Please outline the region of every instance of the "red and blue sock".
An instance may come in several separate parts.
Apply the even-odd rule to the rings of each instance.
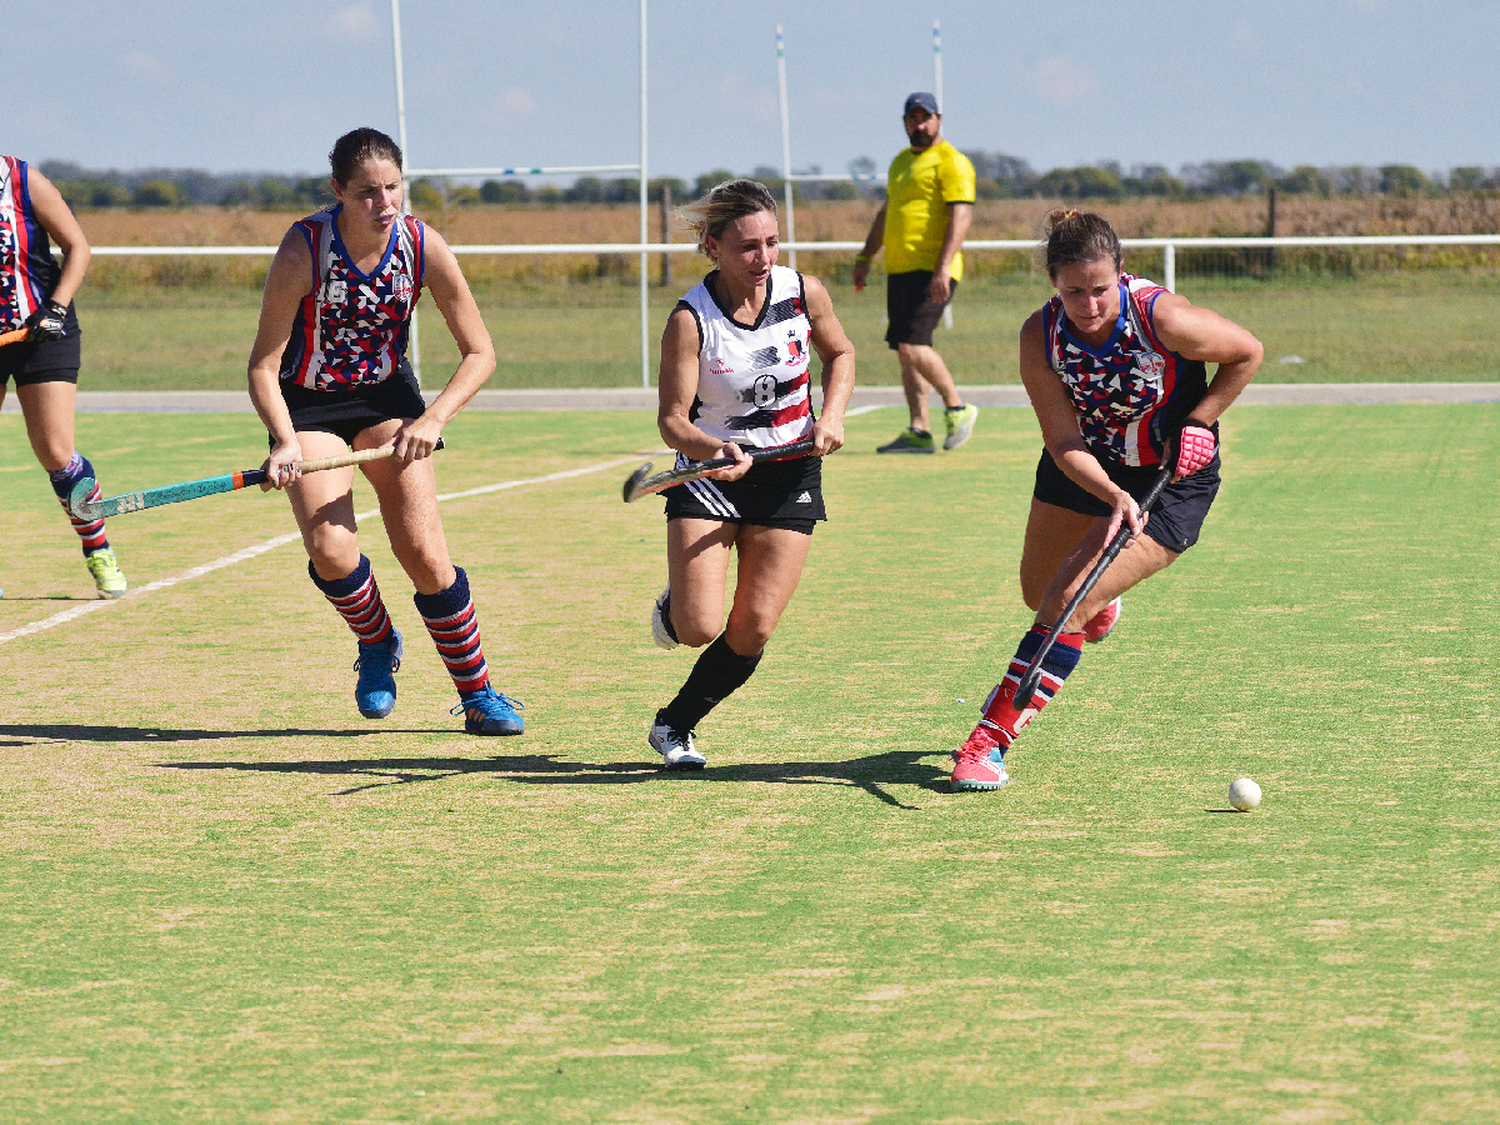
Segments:
[[[1032,700],[1018,711],[1013,697],[1020,681],[1050,631],[1048,627],[1038,624],[1033,626],[1022,639],[1004,678],[987,699],[979,726],[987,731],[999,742],[1002,752],[1008,749],[1024,728],[1051,699],[1078,664],[1084,639],[1083,632],[1060,633],[1042,661],[1040,678]]]
[[[85,477],[94,478],[96,482],[94,488],[86,499],[97,502],[102,496],[92,464],[75,449],[67,465],[61,469],[49,472],[50,483],[80,540],[83,553],[87,556],[109,547],[104,518],[88,521],[82,520],[73,515],[69,507],[69,502],[74,486]]]
[[[489,685],[488,667],[483,652],[477,612],[471,596],[465,570],[455,567],[457,577],[451,586],[432,595],[414,594],[414,602],[459,693],[466,694],[482,691]]]
[[[393,625],[385,607],[368,558],[361,554],[357,568],[346,577],[330,581],[320,578],[310,561],[308,568],[310,578],[342,617],[362,643],[376,643],[386,640],[393,631]]]

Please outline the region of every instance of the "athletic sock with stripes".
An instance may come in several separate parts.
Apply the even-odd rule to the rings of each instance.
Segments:
[[[1083,632],[1061,633],[1041,662],[1042,673],[1030,704],[1017,711],[1013,698],[1019,682],[1051,630],[1046,626],[1034,624],[1021,641],[1004,678],[991,693],[985,705],[979,727],[988,731],[999,743],[1002,751],[1008,750],[1013,741],[1059,689],[1078,663],[1084,639]]]
[[[763,653],[748,657],[734,653],[721,633],[702,653],[686,681],[673,700],[658,713],[657,721],[681,732],[692,731],[709,712],[748,680],[761,660]]]
[[[88,521],[82,520],[74,516],[68,506],[73,487],[85,477],[95,478],[97,484],[86,499],[97,502],[102,496],[92,464],[75,449],[67,465],[61,469],[48,472],[50,483],[80,540],[84,556],[109,547],[104,518]]]
[[[386,640],[393,631],[393,625],[385,607],[368,558],[361,554],[358,564],[353,572],[344,578],[330,581],[322,579],[309,561],[308,572],[313,582],[342,617],[362,643],[376,643]]]
[[[489,674],[482,648],[477,612],[470,594],[465,571],[455,567],[457,575],[453,585],[432,595],[414,594],[414,602],[460,694],[481,691],[489,685]]]

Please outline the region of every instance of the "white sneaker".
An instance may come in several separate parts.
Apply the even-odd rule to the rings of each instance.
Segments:
[[[665,769],[702,769],[706,764],[706,757],[695,748],[692,731],[681,732],[657,721],[652,727],[648,736],[649,743],[655,750],[663,755]]]
[[[663,649],[670,650],[678,646],[678,641],[673,638],[667,624],[666,616],[671,587],[667,586],[655,601],[650,618],[651,631],[656,644]]]

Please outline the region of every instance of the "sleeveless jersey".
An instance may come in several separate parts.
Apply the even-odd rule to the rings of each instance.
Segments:
[[[740,325],[721,309],[712,289],[713,272],[686,294],[677,307],[692,311],[700,335],[698,391],[689,417],[703,430],[718,439],[756,447],[780,445],[805,436],[813,430],[810,390],[811,327],[800,273],[787,267],[773,266],[764,304],[754,326]]]
[[[301,232],[313,256],[314,272],[312,288],[302,301],[280,367],[280,378],[312,390],[328,390],[383,382],[404,365],[410,322],[422,285],[425,226],[412,216],[404,215],[396,222],[385,255],[370,274],[362,273],[353,263],[338,234],[337,220],[342,204],[302,219],[292,228]]]
[[[61,267],[53,257],[47,232],[34,216],[29,189],[27,163],[11,156],[0,156],[0,331],[9,331],[19,327],[50,297],[61,275]]]
[[[1120,464],[1137,467],[1158,465],[1166,436],[1170,436],[1202,398],[1208,388],[1204,362],[1188,360],[1166,348],[1155,334],[1152,317],[1153,302],[1167,290],[1152,282],[1124,274],[1120,280],[1120,314],[1109,340],[1097,348],[1075,337],[1066,321],[1060,297],[1054,296],[1043,309],[1044,338],[1049,365],[1065,385],[1074,403],[1081,435],[1093,454]]]

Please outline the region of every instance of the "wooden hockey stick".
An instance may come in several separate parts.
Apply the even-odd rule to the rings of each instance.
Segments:
[[[697,461],[650,476],[652,463],[648,462],[633,472],[623,484],[623,500],[628,503],[679,484],[702,478],[712,472],[736,464],[733,458],[718,458],[710,460]],[[813,438],[809,436],[780,446],[745,449],[746,454],[754,461],[771,461],[790,458],[810,453],[814,446]]]

